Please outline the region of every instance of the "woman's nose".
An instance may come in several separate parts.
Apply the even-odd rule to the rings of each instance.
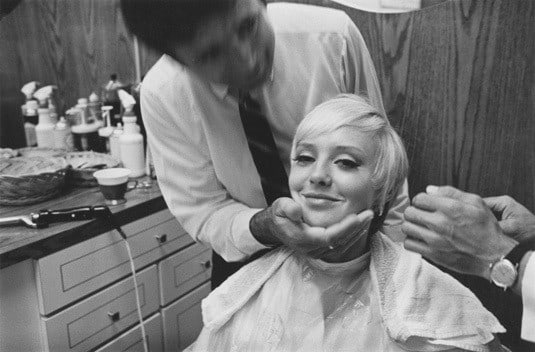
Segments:
[[[315,167],[310,176],[310,182],[315,185],[320,186],[330,186],[332,183],[332,179],[329,172],[328,168],[320,165],[317,165],[319,166]]]

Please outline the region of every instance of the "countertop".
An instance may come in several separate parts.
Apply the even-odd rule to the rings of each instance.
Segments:
[[[21,226],[0,227],[0,269],[30,258],[36,259],[68,247],[96,236],[112,229],[111,225],[100,219],[95,220],[55,223],[46,228],[40,229],[33,229]],[[24,206],[0,206],[0,217],[7,217],[25,215],[44,209],[63,209],[75,207],[104,204],[104,198],[97,187],[89,188],[73,188],[66,190],[59,196],[41,203]],[[145,189],[135,189],[125,194],[127,202],[110,208],[119,224],[122,225],[167,208],[156,181],[152,181],[152,187]]]

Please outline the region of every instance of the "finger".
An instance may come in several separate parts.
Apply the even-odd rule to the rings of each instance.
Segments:
[[[502,214],[507,208],[511,206],[511,198],[507,196],[495,196],[493,197],[487,197],[483,199],[485,203],[493,212]]]
[[[426,187],[426,192],[431,195],[454,199],[459,201],[475,205],[479,205],[483,204],[482,199],[479,195],[467,192],[462,191],[454,187],[450,186],[441,186],[439,187],[430,185]]]
[[[276,205],[274,208],[274,215],[281,217],[285,217],[289,219],[294,222],[302,222],[302,207],[296,202],[290,198],[280,198],[276,200]]]
[[[412,205],[422,210],[425,210],[429,212],[441,212],[449,217],[456,217],[460,214],[466,213],[472,206],[464,202],[455,199],[444,197],[437,195],[430,195],[425,193],[421,193],[413,198]]]
[[[430,255],[431,251],[428,246],[424,243],[410,238],[406,238],[408,239],[405,239],[404,244],[405,249],[421,254],[421,255],[426,257],[426,256]]]
[[[332,225],[325,229],[325,239],[327,243],[336,243],[340,242],[342,243],[346,242],[348,236],[353,236],[358,233],[359,233],[364,229],[368,229],[372,220],[374,215],[371,210],[366,210],[358,214],[351,214],[347,216],[342,220]]]
[[[519,227],[517,221],[514,219],[506,219],[498,222],[504,234],[508,236],[514,238],[516,234],[517,235],[519,231]]]
[[[437,233],[425,227],[420,226],[409,222],[404,222],[401,227],[402,232],[410,239],[415,240],[429,244],[435,244],[441,241],[441,236]]]
[[[443,221],[443,214],[435,212],[431,212],[419,209],[413,206],[409,206],[404,213],[404,217],[405,221],[411,222],[411,223],[430,228],[434,228]]]

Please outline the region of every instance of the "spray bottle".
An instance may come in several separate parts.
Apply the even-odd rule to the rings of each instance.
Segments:
[[[33,94],[39,85],[39,82],[33,81],[26,84],[22,87],[21,91],[25,96],[26,102],[21,106],[21,110],[23,119],[25,134],[26,145],[29,147],[33,147],[37,145],[37,141],[35,131],[35,127],[38,122],[38,101],[33,98]]]
[[[57,90],[57,86],[53,85],[49,85],[44,87],[43,87],[34,92],[33,97],[36,98],[39,102],[39,106],[42,108],[46,108],[50,109],[52,107],[53,109],[54,114],[56,110],[56,105],[54,99],[54,91]]]
[[[118,94],[125,111],[122,118],[123,124],[123,133],[119,138],[121,159],[123,166],[131,170],[132,172],[130,176],[134,178],[145,175],[145,158],[143,137],[139,131],[140,129],[136,122],[138,121],[133,109],[136,102],[134,98],[124,90],[119,90]]]

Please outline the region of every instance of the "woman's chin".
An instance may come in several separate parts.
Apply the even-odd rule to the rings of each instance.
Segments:
[[[335,214],[329,214],[325,212],[317,212],[304,210],[303,214],[303,218],[306,224],[316,227],[321,227],[326,228],[339,222],[342,220],[343,216]]]

